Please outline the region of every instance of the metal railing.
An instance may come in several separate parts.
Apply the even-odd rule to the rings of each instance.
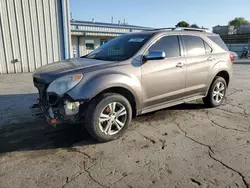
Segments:
[[[194,28],[182,27],[170,28],[172,27],[168,28],[161,28],[146,30],[149,31],[159,31],[163,30],[178,31],[194,31],[201,32],[212,33],[212,31],[205,29]]]

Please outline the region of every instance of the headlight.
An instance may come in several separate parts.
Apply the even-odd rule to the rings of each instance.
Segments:
[[[47,90],[47,92],[54,92],[59,95],[62,95],[70,90],[74,87],[82,80],[83,76],[82,74],[78,74],[76,75],[69,75],[58,78],[53,81],[49,86]]]

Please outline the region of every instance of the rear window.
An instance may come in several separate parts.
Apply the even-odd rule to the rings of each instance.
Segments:
[[[209,40],[210,39],[218,45],[223,49],[226,51],[228,51],[228,49],[226,45],[222,39],[221,40],[220,36],[208,36]]]

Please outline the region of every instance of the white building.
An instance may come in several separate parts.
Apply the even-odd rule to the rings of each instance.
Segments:
[[[11,73],[33,72],[36,69],[47,64],[72,57],[76,57],[87,54],[112,38],[125,33],[136,32],[149,29],[150,28],[123,24],[113,24],[96,22],[76,21],[70,21],[69,0],[0,0],[0,74]]]
[[[115,24],[98,22],[78,21],[72,20],[71,23],[71,40],[72,44],[71,49],[72,50],[71,57],[79,57],[87,54],[99,47],[106,42],[111,39],[122,34],[133,32],[138,32],[151,29],[152,28],[123,24]]]
[[[44,65],[70,57],[70,48],[71,42],[70,31],[69,0],[15,0],[17,1],[9,0],[0,0],[0,74],[11,73],[32,72],[36,69]]]

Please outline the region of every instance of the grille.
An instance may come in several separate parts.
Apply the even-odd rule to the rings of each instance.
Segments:
[[[54,93],[48,93],[47,99],[50,105],[56,105],[58,103],[59,99],[58,95]]]

